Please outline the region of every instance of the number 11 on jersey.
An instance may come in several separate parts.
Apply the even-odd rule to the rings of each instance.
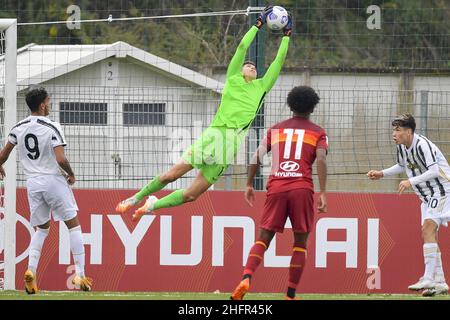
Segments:
[[[283,132],[286,136],[284,152],[284,159],[290,159],[291,151],[291,147],[294,135],[298,135],[297,136],[294,159],[299,160],[301,157],[302,148],[305,131],[306,130],[300,129],[284,129]]]

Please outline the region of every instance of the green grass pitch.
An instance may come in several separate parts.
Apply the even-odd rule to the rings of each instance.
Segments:
[[[91,292],[67,291],[41,291],[35,295],[28,295],[23,291],[0,291],[0,300],[228,300],[230,293],[214,293],[158,292],[99,292],[95,291]],[[415,294],[410,294],[297,294],[301,300],[431,300],[450,300],[450,295],[431,297],[422,297],[419,293]],[[281,293],[248,293],[245,298],[248,300],[283,300],[285,296]]]

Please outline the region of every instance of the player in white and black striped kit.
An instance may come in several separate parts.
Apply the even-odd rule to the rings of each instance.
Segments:
[[[26,96],[26,102],[31,111],[31,115],[18,123],[12,128],[4,147],[0,152],[0,173],[1,179],[6,175],[2,166],[9,156],[14,147],[18,147],[18,154],[27,179],[27,191],[31,214],[30,223],[36,230],[31,239],[29,254],[29,264],[24,276],[25,284],[25,289],[28,294],[34,294],[38,292],[36,277],[36,272],[43,245],[49,231],[51,215],[55,221],[64,221],[69,230],[71,251],[74,259],[76,274],[73,280],[73,284],[78,285],[83,291],[91,291],[92,280],[84,275],[85,253],[81,229],[77,215],[78,208],[70,186],[75,183],[75,177],[70,165],[64,153],[65,139],[60,124],[47,118],[51,107],[49,96],[44,88],[37,88],[28,92]]]
[[[437,146],[424,136],[414,133],[416,126],[415,120],[411,114],[404,114],[392,120],[393,132],[393,139],[397,146],[397,164],[382,171],[370,170],[367,175],[371,180],[376,180],[385,176],[389,176],[406,172],[408,179],[400,182],[398,190],[400,194],[407,188],[412,187],[421,200],[422,237],[424,241],[423,247],[425,267],[425,272],[418,282],[407,288],[417,291],[423,290],[423,296],[433,296],[439,294],[447,294],[449,288],[446,283],[442,266],[441,253],[438,246],[437,236],[440,224],[447,227],[450,216],[450,167],[444,156]]]

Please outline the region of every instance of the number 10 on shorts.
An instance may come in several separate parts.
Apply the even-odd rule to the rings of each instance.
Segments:
[[[446,195],[445,197],[435,198],[431,198],[427,205],[430,213],[438,214],[442,214],[444,210],[445,207],[448,215],[449,213],[450,215],[450,210],[449,206],[446,206],[447,199]]]

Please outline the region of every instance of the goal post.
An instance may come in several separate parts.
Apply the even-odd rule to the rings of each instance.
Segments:
[[[1,130],[2,146],[7,142],[7,135],[16,122],[17,108],[16,104],[17,82],[17,19],[0,19],[1,48],[0,55],[0,59],[4,60],[0,72],[0,82],[1,102],[0,107],[3,114],[3,123],[1,123]],[[6,176],[4,180],[4,192],[3,205],[4,209],[3,234],[2,234],[4,246],[3,258],[4,286],[4,290],[15,290],[15,284],[16,236],[16,169],[16,154],[14,150],[10,155],[10,159],[4,165]]]

